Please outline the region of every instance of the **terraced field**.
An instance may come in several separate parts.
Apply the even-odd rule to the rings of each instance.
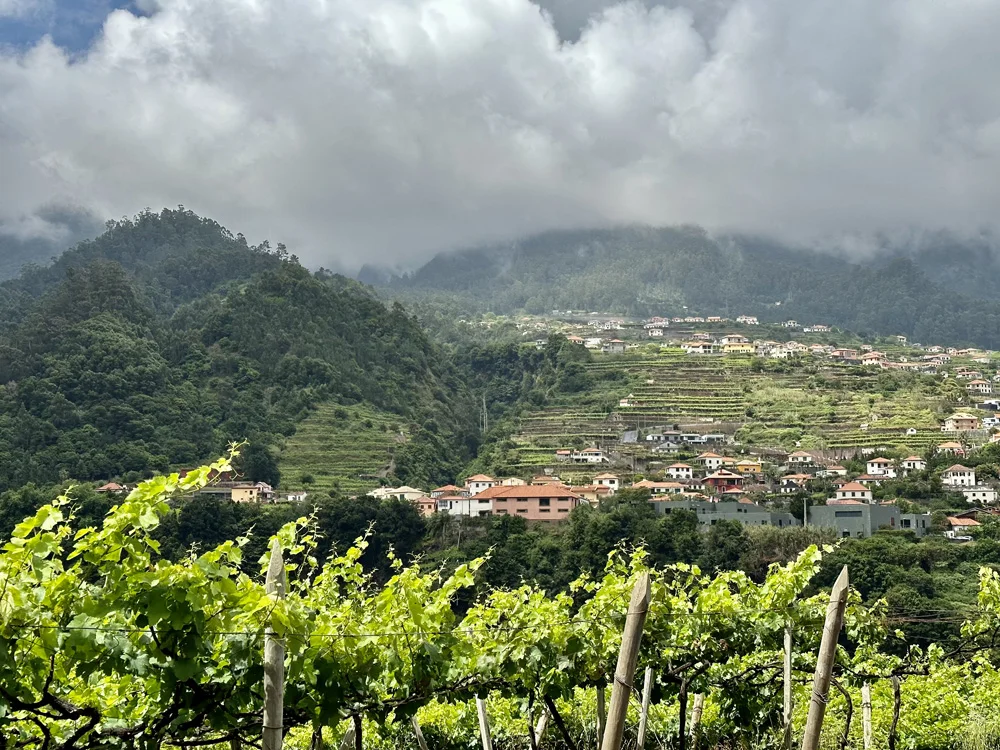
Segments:
[[[406,439],[405,426],[399,416],[365,407],[323,403],[310,416],[298,425],[296,433],[287,439],[279,458],[283,489],[305,489],[312,493],[324,495],[335,486],[348,494],[379,486],[379,474],[385,474],[391,464],[394,448]],[[303,482],[311,476],[312,482]]]
[[[586,367],[594,376],[606,375],[610,369],[627,375],[607,396],[611,404],[630,396],[630,405],[595,409],[592,393],[579,402],[570,399],[524,416],[515,440],[519,468],[525,473],[553,464],[555,449],[596,445],[612,452],[620,464],[651,456],[641,439],[638,444],[620,444],[624,430],[638,430],[641,434],[658,425],[679,425],[682,430],[735,434],[740,441],[760,448],[850,450],[868,447],[904,447],[918,453],[941,441],[940,419],[955,407],[925,384],[883,392],[875,388],[880,373],[821,361],[788,362],[783,372],[754,372],[749,358],[729,356],[689,356],[679,350],[666,349],[657,355],[636,357],[599,356]]]

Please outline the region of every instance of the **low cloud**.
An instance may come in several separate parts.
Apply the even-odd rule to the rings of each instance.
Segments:
[[[917,234],[926,230],[973,234],[996,229],[1000,187],[1000,44],[1000,5],[986,0],[883,0],[720,0],[611,5],[593,0],[545,0],[544,8],[525,0],[347,0],[261,3],[244,0],[159,0],[150,18],[115,10],[87,54],[74,56],[44,39],[27,51],[0,53],[0,221],[7,225],[54,201],[79,205],[104,217],[182,203],[254,238],[280,239],[312,265],[413,264],[435,250],[509,238],[544,229],[626,223],[699,223],[713,230],[761,233],[796,242],[868,246],[864,238]]]

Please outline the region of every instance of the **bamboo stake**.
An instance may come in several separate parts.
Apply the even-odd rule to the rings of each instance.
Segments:
[[[606,693],[604,684],[598,684],[596,688],[596,703],[597,723],[596,734],[597,740],[596,744],[599,747],[605,731],[607,715],[606,714]]]
[[[355,730],[352,725],[345,733],[339,746],[339,750],[352,750],[355,745]]]
[[[792,743],[792,718],[793,706],[792,683],[792,629],[790,624],[786,624],[784,635],[783,683],[783,715],[784,737],[783,746],[786,750],[790,750]]]
[[[870,684],[866,682],[861,687],[862,710],[863,732],[863,746],[864,750],[871,750],[872,744],[872,713],[871,690]]]
[[[705,700],[705,693],[695,693],[692,711],[690,733],[692,740],[692,749],[694,746],[703,713]]]
[[[486,703],[484,699],[477,697],[476,702],[483,750],[493,750],[493,746],[488,718],[486,710]]]
[[[616,668],[606,728],[603,737],[602,750],[621,750],[624,728],[641,637],[650,602],[650,581],[648,573],[643,573],[635,584],[627,613],[620,652]]]
[[[802,744],[802,750],[818,750],[820,737],[836,654],[837,641],[843,622],[849,587],[848,569],[845,565],[833,587],[827,611],[814,679],[811,699]]]
[[[645,671],[640,718],[637,737],[637,750],[643,750],[645,742],[648,714],[651,696],[653,673],[652,667],[647,667]]]
[[[420,750],[429,750],[416,716],[417,715],[411,716],[411,722]]]
[[[265,632],[264,669],[264,704],[262,746],[262,750],[281,750],[283,729],[284,655],[284,640],[276,636],[269,626]],[[276,537],[272,543],[270,558],[265,583],[265,592],[279,599],[285,599],[287,584],[280,544]]]
[[[550,714],[547,710],[543,708],[541,715],[534,731],[535,733],[535,745],[540,745],[543,735],[546,730],[548,723]]]

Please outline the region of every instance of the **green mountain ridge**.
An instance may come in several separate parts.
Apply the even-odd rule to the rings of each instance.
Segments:
[[[0,490],[31,483],[135,477],[216,456],[232,441],[251,439],[250,474],[276,481],[275,451],[318,404],[364,404],[397,416],[408,428],[409,440],[395,449],[399,479],[424,483],[452,477],[474,449],[475,405],[450,363],[399,304],[387,306],[358,282],[327,274],[311,274],[282,248],[252,247],[217,224],[185,211],[165,211],[111,224],[106,233],[69,251],[48,268],[37,268],[0,286],[3,325],[0,329]]]
[[[743,237],[715,239],[699,228],[628,228],[550,232],[505,246],[440,254],[411,274],[382,279],[373,269],[365,269],[360,277],[377,283],[403,299],[436,295],[460,299],[469,310],[510,313],[520,310],[540,314],[555,309],[582,309],[638,316],[691,314],[733,316],[748,314],[773,323],[792,318],[804,323],[825,323],[864,333],[903,334],[926,343],[967,343],[1000,348],[1000,300],[979,299],[933,280],[920,267],[925,262],[932,270],[943,265],[944,250],[928,250],[919,257],[890,257],[868,264],[854,263],[834,255],[793,249],[763,240]],[[997,268],[971,251],[963,260],[973,264],[980,258],[985,276]],[[989,288],[989,282],[981,280],[969,290]],[[948,277],[953,285],[962,286],[954,271]]]

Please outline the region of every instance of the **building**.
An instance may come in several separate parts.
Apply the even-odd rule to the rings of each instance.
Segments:
[[[689,480],[693,478],[693,467],[685,463],[676,463],[666,467],[665,472],[667,475],[674,479],[685,480]]]
[[[927,533],[930,527],[931,514],[902,514],[895,505],[872,504],[855,501],[823,506],[813,506],[808,509],[809,525],[821,528],[835,529],[841,537],[868,538],[880,529],[901,530],[911,531],[920,538]]]
[[[872,491],[867,487],[857,482],[847,482],[836,490],[833,501],[854,501],[872,503],[873,499]]]
[[[806,451],[796,451],[788,455],[788,464],[811,465],[814,463],[814,457]]]
[[[944,534],[947,538],[959,541],[968,541],[973,538],[969,533],[972,529],[981,526],[977,519],[959,516],[948,516],[947,523]]]
[[[466,489],[470,495],[476,495],[490,488],[494,487],[497,483],[495,479],[486,475],[478,474],[466,479],[465,484]]]
[[[719,469],[724,465],[725,459],[721,456],[712,452],[704,452],[698,456],[695,460],[699,461],[705,468],[708,472],[713,472]]]
[[[783,476],[779,480],[779,494],[793,494],[803,489],[807,483],[812,477],[807,474],[791,474]]]
[[[125,485],[121,485],[113,482],[109,482],[95,489],[95,492],[104,494],[105,493],[115,494],[125,492],[129,489]]]
[[[515,477],[509,477],[501,480],[499,483],[500,486],[522,486],[528,484],[525,480]]]
[[[736,322],[740,324],[747,325],[759,325],[758,317],[753,316],[741,315],[736,318]]]
[[[454,485],[449,484],[435,489],[431,491],[430,496],[435,499],[444,495],[459,495],[464,494],[464,490]]]
[[[600,486],[605,486],[609,488],[612,494],[618,490],[620,486],[620,480],[616,475],[609,473],[603,473],[594,477],[593,484]]]
[[[571,457],[574,462],[579,463],[595,464],[608,461],[604,455],[602,450],[595,448],[588,448],[578,451],[574,451]]]
[[[748,475],[761,475],[763,470],[761,462],[758,460],[744,459],[739,461],[735,465],[735,470],[741,474]]]
[[[978,418],[972,415],[964,413],[956,413],[946,419],[942,428],[942,432],[963,432],[976,430],[978,427]]]
[[[649,328],[648,331],[648,337],[664,337],[664,330],[661,328]]]
[[[901,464],[904,474],[915,471],[922,471],[926,470],[926,461],[918,456],[910,456],[902,460]]]
[[[626,350],[626,342],[616,339],[612,339],[604,344],[602,347],[602,352],[610,354],[623,354]]]
[[[996,503],[998,495],[997,490],[992,487],[980,485],[971,487],[963,487],[961,491],[967,502],[978,505],[991,505]]]
[[[874,476],[895,477],[896,473],[892,460],[882,457],[878,457],[867,461],[866,468],[867,474]]]
[[[569,487],[570,491],[578,496],[592,505],[599,505],[601,501],[613,494],[608,486],[598,485],[584,485],[582,486],[573,486]]]
[[[420,515],[425,517],[433,515],[437,512],[438,500],[435,498],[424,496],[411,501],[416,507]]]
[[[782,511],[774,511],[749,502],[728,500],[717,502],[685,498],[673,500],[651,500],[657,514],[664,515],[679,511],[688,511],[696,513],[699,525],[706,527],[714,525],[721,521],[735,521],[747,526],[772,526],[781,528],[800,525],[799,521],[789,513]]]
[[[512,487],[496,487],[485,492],[492,504],[492,514],[497,515],[505,515],[518,516],[533,522],[558,522],[568,517],[569,513],[583,502],[580,496],[574,493],[568,487],[556,485],[540,486],[529,485]]]
[[[704,478],[703,482],[705,486],[710,488],[717,492],[723,492],[734,489],[741,489],[744,482],[744,478],[741,474],[723,469],[708,475]]]
[[[437,506],[437,512],[459,517],[484,517],[490,515],[492,508],[492,501],[487,497],[483,497],[481,492],[479,496],[468,497],[463,495],[447,495],[436,498]]]
[[[722,345],[722,351],[726,354],[754,354],[755,349],[752,343],[730,343]]]
[[[938,444],[937,450],[943,454],[962,456],[966,455],[963,447],[960,443],[952,441],[948,441]]]
[[[652,495],[675,494],[679,494],[688,489],[685,485],[678,482],[658,482],[650,480],[642,480],[633,484],[632,487],[638,489],[648,489]]]
[[[379,499],[393,499],[414,501],[426,494],[422,490],[404,485],[400,487],[381,487],[366,493],[371,497]]]
[[[552,475],[546,475],[537,475],[533,477],[530,483],[532,485],[541,486],[552,485],[559,485],[563,484],[560,477]]]
[[[993,391],[992,383],[988,381],[980,379],[970,381],[966,386],[966,390],[971,394],[976,395],[992,395]]]
[[[954,464],[943,472],[941,478],[942,485],[953,487],[971,487],[976,485],[976,477],[974,469],[969,468],[959,464]]]
[[[691,341],[684,344],[683,347],[686,353],[699,355],[704,354],[711,354],[715,346],[710,342]]]
[[[231,489],[231,499],[235,502],[273,502],[274,494],[272,487],[268,484],[261,481],[256,483],[246,483],[234,484]]]

